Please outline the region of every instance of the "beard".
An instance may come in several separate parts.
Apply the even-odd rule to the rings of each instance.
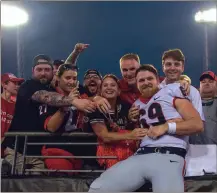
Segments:
[[[42,78],[38,80],[42,83],[40,84],[49,84],[51,81],[45,78]]]
[[[147,86],[147,87],[141,89],[141,93],[144,98],[151,98],[159,89],[160,88],[156,87],[155,88],[151,86]]]
[[[42,76],[44,75],[40,76],[35,76],[33,73],[32,79],[33,79],[41,83],[42,84],[50,84],[53,78],[51,75],[51,77],[47,76]]]
[[[98,86],[97,82],[96,82],[92,80],[93,81],[90,81],[88,85],[86,85],[87,90],[91,93],[94,94],[96,94],[98,91],[99,86]]]

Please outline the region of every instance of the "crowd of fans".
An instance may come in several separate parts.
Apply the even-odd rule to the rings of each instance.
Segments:
[[[4,137],[5,132],[42,132],[59,133],[59,136],[46,138],[46,142],[64,143],[73,142],[99,142],[99,145],[80,146],[58,145],[28,146],[26,155],[61,156],[116,156],[118,159],[82,159],[68,158],[70,159],[50,158],[43,159],[27,157],[26,162],[28,169],[41,169],[72,170],[81,169],[86,167],[107,169],[122,160],[124,160],[135,153],[139,146],[139,142],[147,133],[143,128],[150,127],[146,124],[138,121],[140,114],[139,107],[135,105],[135,101],[140,98],[141,93],[137,86],[136,72],[141,67],[139,55],[131,53],[121,56],[120,63],[120,67],[122,78],[120,81],[114,74],[108,74],[102,77],[99,71],[95,69],[87,69],[83,79],[83,84],[79,84],[77,78],[79,71],[76,62],[78,57],[84,50],[88,48],[88,44],[84,44],[78,43],[75,47],[73,51],[65,61],[61,60],[52,61],[50,57],[46,55],[38,55],[33,59],[32,76],[31,80],[25,80],[10,73],[6,73],[1,76],[1,84],[2,88],[1,99],[1,148],[1,157],[9,163],[12,164],[15,151],[15,137]],[[192,144],[217,144],[217,77],[213,71],[205,71],[197,80],[201,82],[199,89],[195,89],[191,84],[191,80],[187,75],[183,75],[185,64],[185,58],[181,50],[177,49],[165,51],[162,56],[162,67],[165,77],[158,77],[159,87],[162,88],[167,85],[179,82],[184,96],[188,98],[199,113],[204,123],[204,131],[191,135],[189,141]],[[18,154],[16,162],[16,171],[21,174],[22,159],[24,140],[22,137],[18,143]],[[88,132],[95,133],[97,138],[68,137],[60,135],[67,132]],[[42,137],[29,137],[28,141],[33,142],[44,142]],[[35,171],[34,174],[42,173]]]

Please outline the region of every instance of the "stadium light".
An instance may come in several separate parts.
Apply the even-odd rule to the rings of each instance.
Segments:
[[[11,27],[18,26],[24,24],[28,21],[28,15],[26,11],[18,7],[10,5],[4,4],[2,4],[1,9],[1,25],[7,27]]]
[[[28,22],[28,13],[23,9],[17,6],[11,4],[5,3],[1,3],[1,26],[4,27],[15,27],[16,29],[16,42],[17,60],[17,73],[18,77],[24,77],[24,73],[23,68],[24,70],[22,59],[21,60],[22,56],[21,48],[22,44],[20,30],[20,26],[21,26]]]
[[[197,12],[195,15],[195,21],[201,23],[215,23],[217,22],[217,18],[216,18],[217,16],[216,12],[216,8],[213,8],[211,9]]]
[[[208,24],[216,24],[217,20],[217,13],[216,8],[212,8],[207,10],[197,12],[195,15],[195,21],[199,23],[202,23],[204,26],[204,31],[205,39],[204,37],[205,43],[204,42],[205,51],[205,65],[204,70],[209,70],[209,59],[208,42]]]

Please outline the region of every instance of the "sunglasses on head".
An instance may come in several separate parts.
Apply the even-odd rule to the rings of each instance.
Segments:
[[[65,71],[72,70],[78,71],[78,67],[70,64],[64,64],[60,65],[56,73],[57,76],[61,76]]]
[[[70,64],[62,64],[61,66],[60,64],[59,70],[63,69],[66,70],[78,70],[78,67]]]

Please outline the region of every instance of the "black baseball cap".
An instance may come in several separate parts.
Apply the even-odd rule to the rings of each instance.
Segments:
[[[102,78],[102,76],[100,72],[94,69],[90,69],[86,71],[84,75],[84,80],[86,77],[87,76],[90,74],[94,74],[100,77],[101,80]]]
[[[47,55],[42,54],[38,54],[40,55],[35,56],[33,60],[33,67],[34,67],[41,64],[47,64],[51,66],[53,69],[53,62],[51,58]],[[47,62],[38,62],[39,60],[43,60],[42,59],[46,61]]]
[[[56,65],[59,66],[62,64],[66,63],[64,62],[66,61],[62,60],[56,59],[58,60],[54,60],[53,65],[56,66]]]

